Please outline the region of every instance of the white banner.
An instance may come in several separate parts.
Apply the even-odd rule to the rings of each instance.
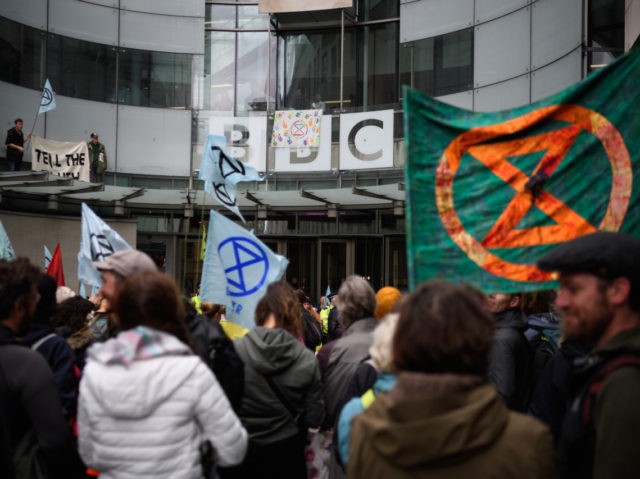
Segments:
[[[340,170],[351,170],[393,167],[393,153],[394,123],[393,110],[385,110],[360,113],[344,114],[340,115]]]
[[[48,171],[55,175],[65,177],[71,177],[78,180],[86,182],[90,182],[90,163],[87,144],[84,142],[64,142],[46,139],[41,137],[33,136],[31,140],[32,171]]]
[[[300,0],[259,0],[259,13],[295,12],[347,8],[351,8],[353,5],[353,0],[317,0],[305,2],[301,2]]]

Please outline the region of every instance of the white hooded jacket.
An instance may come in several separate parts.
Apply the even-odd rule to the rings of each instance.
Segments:
[[[220,466],[239,464],[244,457],[247,445],[247,434],[234,412],[215,377],[207,366],[184,344],[172,336],[146,327],[139,327],[122,333],[116,338],[91,348],[80,386],[78,417],[79,431],[79,452],[86,465],[99,471],[101,479],[155,478],[201,478],[199,447],[205,439],[209,439],[214,448],[216,461]]]

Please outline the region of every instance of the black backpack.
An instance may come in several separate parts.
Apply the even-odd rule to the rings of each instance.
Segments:
[[[576,361],[576,370],[571,381],[572,390],[580,390],[579,394],[575,397],[563,421],[561,440],[558,447],[558,451],[567,477],[589,477],[593,468],[594,450],[596,435],[593,414],[597,396],[609,375],[621,368],[626,367],[640,368],[640,357],[635,355],[623,355],[601,358],[594,362],[588,359]]]
[[[225,333],[221,326],[201,314],[189,319],[187,324],[191,335],[195,351],[207,364],[214,373],[231,404],[234,411],[238,412],[242,402],[244,391],[244,363],[237,353],[232,341]]]

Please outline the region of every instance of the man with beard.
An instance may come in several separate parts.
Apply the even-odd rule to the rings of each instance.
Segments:
[[[575,364],[572,383],[573,400],[564,421],[560,438],[559,449],[568,477],[621,478],[637,477],[637,450],[640,439],[640,410],[638,403],[640,392],[640,240],[630,235],[621,233],[598,232],[564,243],[538,261],[538,265],[543,270],[559,272],[560,290],[555,304],[562,314],[565,338],[594,342],[595,347],[583,364]]]
[[[524,413],[527,409],[532,387],[533,369],[531,349],[524,335],[527,325],[526,318],[520,307],[520,296],[516,294],[502,293],[488,294],[487,300],[489,312],[493,315],[496,326],[494,336],[489,368],[489,379],[509,409]]]
[[[31,468],[37,455],[26,452],[38,445],[44,463],[39,465],[47,469],[48,478],[74,478],[82,467],[75,450],[70,429],[64,420],[61,406],[51,370],[42,356],[17,342],[17,338],[28,330],[30,320],[35,311],[37,299],[36,283],[41,272],[26,259],[20,258],[13,261],[0,260],[0,395],[0,403],[3,407],[0,413],[1,433],[4,439],[0,443],[3,470],[0,471],[0,477],[6,478],[21,477],[32,477],[25,467]]]

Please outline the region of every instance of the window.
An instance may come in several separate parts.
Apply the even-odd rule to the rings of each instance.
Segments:
[[[587,56],[589,72],[604,67],[624,52],[624,39],[625,5],[624,0],[589,0],[588,5],[588,35]]]
[[[115,48],[108,46],[50,34],[47,43],[47,76],[55,87],[57,93],[65,96],[103,102],[115,102],[117,52]]]
[[[421,40],[405,44],[401,48],[400,68],[401,83],[419,89],[432,96],[441,96],[471,89],[473,85],[473,29],[466,29],[440,36]]]
[[[119,56],[118,103],[138,106],[167,107],[177,107],[188,108],[191,103],[191,87],[192,55],[138,50],[127,50],[121,49]]]
[[[45,37],[44,32],[25,26],[2,17],[0,17],[0,65],[0,80],[9,83],[37,90],[42,88],[44,82],[42,69],[43,47]]]

